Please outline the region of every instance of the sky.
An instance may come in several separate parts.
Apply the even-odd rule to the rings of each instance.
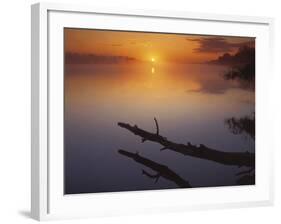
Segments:
[[[215,59],[225,53],[235,54],[241,45],[242,46],[254,44],[254,38],[246,37],[234,37],[212,36],[197,35],[177,34],[155,33],[136,32],[116,31],[111,31],[87,29],[81,29],[65,28],[64,32],[65,44],[65,53],[80,54],[85,56],[82,60],[86,60],[87,59],[86,55],[91,54],[100,59],[99,61],[110,61],[115,58],[124,59],[128,58],[140,61],[149,61],[154,60],[160,62],[189,63],[201,63]]]

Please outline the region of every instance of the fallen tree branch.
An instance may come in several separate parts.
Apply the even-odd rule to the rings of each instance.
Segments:
[[[158,163],[146,158],[141,156],[137,153],[132,153],[121,149],[117,151],[122,155],[131,158],[138,163],[139,163],[153,170],[157,173],[156,175],[152,175],[147,172],[143,170],[142,171],[143,174],[151,178],[156,179],[156,181],[161,177],[162,177],[173,182],[181,188],[191,188],[191,186],[188,181],[185,180],[173,171],[166,166]]]
[[[245,171],[238,172],[236,175],[236,176],[240,176],[246,174],[250,174],[253,170],[254,172],[254,167],[251,168]]]
[[[154,119],[156,126],[156,134],[159,135],[159,127],[158,122],[156,118],[154,118]]]
[[[236,165],[240,167],[243,166],[251,167],[255,167],[255,154],[247,152],[226,152],[212,149],[202,144],[198,146],[194,145],[189,142],[186,145],[173,142],[162,136],[156,133],[156,134],[140,129],[137,125],[131,126],[130,124],[119,122],[117,125],[131,132],[136,135],[141,137],[143,141],[147,141],[147,140],[161,144],[163,147],[161,150],[167,149],[186,155],[199,158],[208,160],[227,165]],[[159,134],[159,129],[158,132]]]
[[[159,173],[155,174],[151,174],[148,172],[144,170],[142,170],[142,174],[147,176],[148,177],[152,179],[155,179],[155,182],[156,184],[161,176]]]
[[[245,175],[238,179],[236,182],[238,185],[254,185],[255,183],[255,174],[251,174],[253,175]]]

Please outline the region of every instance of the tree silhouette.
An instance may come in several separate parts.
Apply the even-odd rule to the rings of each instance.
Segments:
[[[242,134],[244,133],[251,137],[254,141],[255,139],[255,114],[252,114],[252,115],[239,118],[232,117],[225,120],[225,123],[233,134]]]

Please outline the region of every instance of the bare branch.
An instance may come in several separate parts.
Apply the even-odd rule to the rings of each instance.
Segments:
[[[155,183],[157,183],[161,175],[159,173],[155,174],[151,174],[146,171],[142,169],[142,174],[143,174],[149,177],[150,178],[155,179]]]
[[[154,119],[156,126],[156,134],[159,135],[159,127],[157,119],[154,117]]]
[[[246,174],[250,174],[254,169],[254,167],[251,168],[245,171],[244,171],[239,172],[235,175],[238,176]]]
[[[156,175],[150,174],[147,172],[143,170],[143,174],[151,178],[153,178],[157,179],[157,176],[159,176],[158,179],[161,177],[170,181],[174,182],[178,187],[185,188],[190,188],[191,186],[188,181],[185,180],[172,170],[168,167],[144,157],[139,155],[140,154],[132,153],[121,149],[117,151],[122,155],[132,159],[136,162],[141,164],[153,170],[157,173]]]
[[[255,167],[255,154],[247,152],[248,153],[240,152],[226,152],[213,149],[201,144],[199,146],[193,145],[189,141],[187,145],[183,144],[176,143],[169,140],[167,138],[160,135],[149,132],[135,126],[131,126],[130,124],[119,122],[118,125],[119,126],[126,129],[136,135],[141,137],[146,140],[158,143],[167,149],[186,155],[199,158],[217,162],[222,164],[229,165],[244,166],[251,167]]]

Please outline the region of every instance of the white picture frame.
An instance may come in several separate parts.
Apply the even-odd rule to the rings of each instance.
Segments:
[[[128,214],[160,212],[185,211],[189,209],[223,208],[228,207],[243,207],[265,205],[271,205],[273,201],[273,155],[272,134],[267,130],[272,130],[271,109],[267,103],[270,96],[271,81],[273,74],[272,68],[273,30],[273,18],[207,14],[184,12],[175,12],[140,10],[103,9],[87,6],[42,3],[38,3],[31,6],[32,21],[32,111],[31,188],[31,214],[34,219],[41,220],[105,216]],[[63,43],[62,33],[63,27],[74,27],[95,28],[117,30],[127,30],[218,35],[235,35],[256,37],[256,127],[256,185],[252,186],[201,188],[176,190],[106,193],[63,196],[63,164],[62,129],[63,115],[62,110],[63,96],[63,53],[62,49]]]

